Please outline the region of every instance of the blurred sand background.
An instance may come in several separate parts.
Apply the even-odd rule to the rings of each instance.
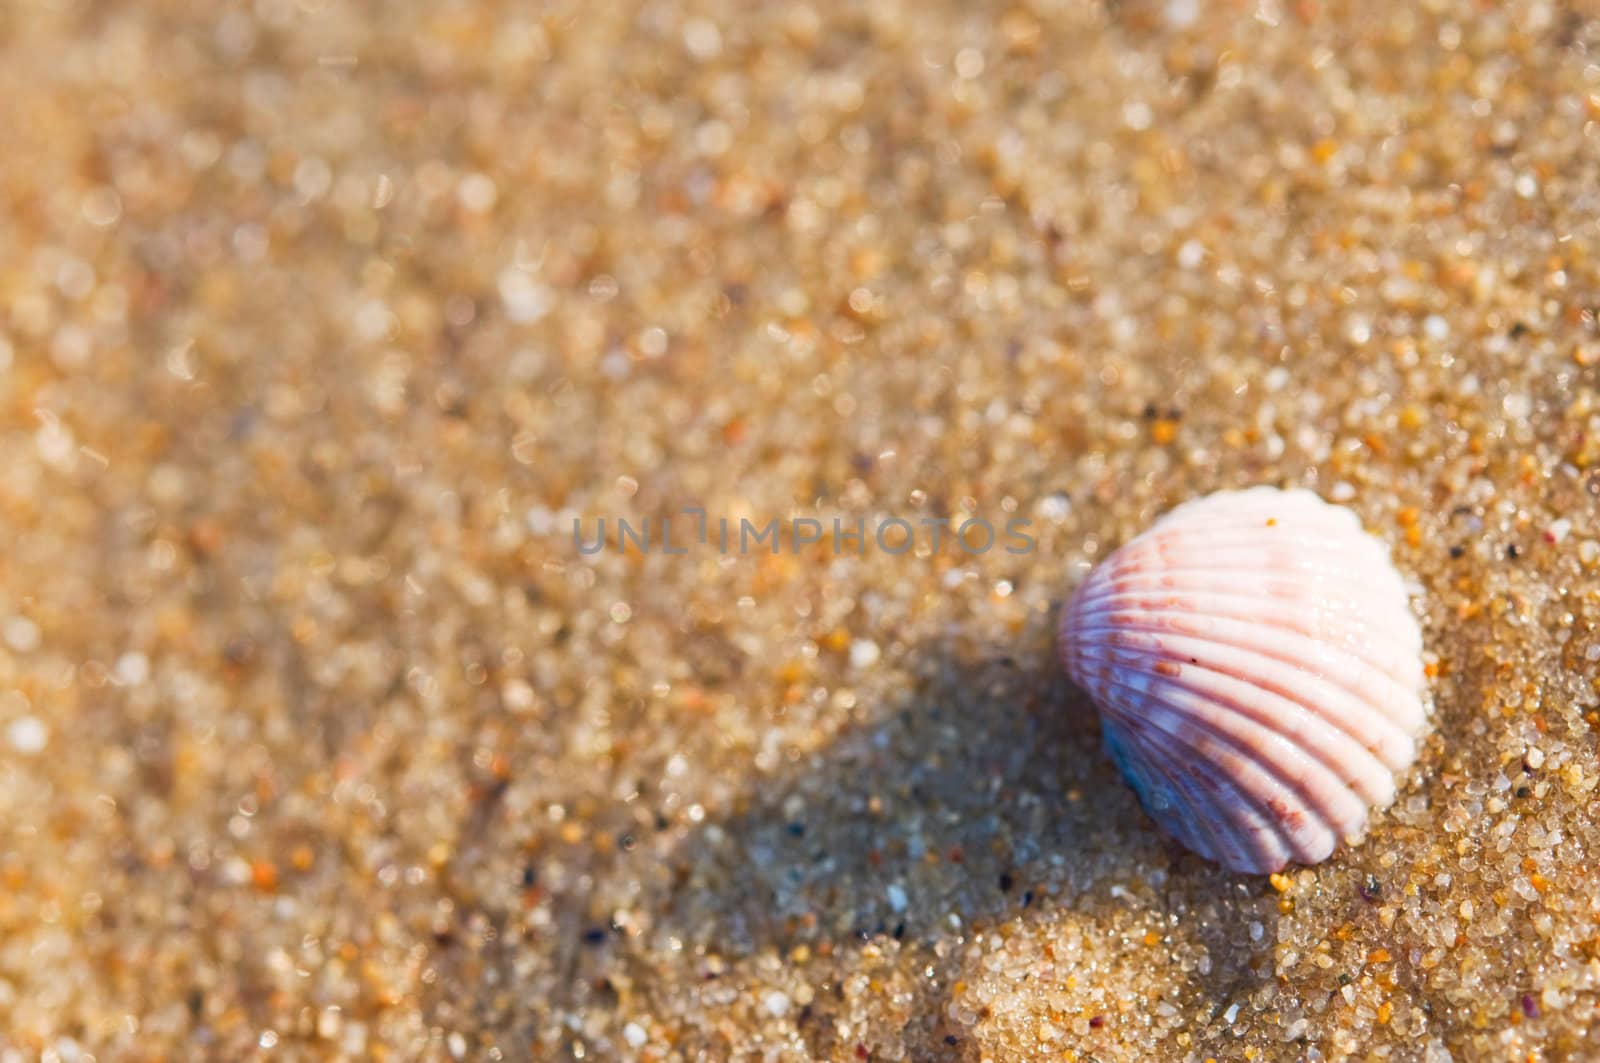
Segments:
[[[1555,1060],[1600,1058],[1600,835],[1594,811],[1600,671],[1600,25],[1583,6],[1539,3],[599,2],[12,0],[0,14],[0,1060]],[[1253,482],[1306,485],[1356,508],[1416,584],[1439,722],[1400,798],[1357,849],[1274,878],[1225,874],[1164,842],[1100,752],[1095,721],[1052,661],[1053,610],[1090,564],[1183,498]],[[572,518],[661,518],[692,504],[725,518],[1031,518],[1035,551],[854,553],[576,552]]]

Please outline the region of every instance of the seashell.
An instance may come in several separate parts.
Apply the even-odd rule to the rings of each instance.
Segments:
[[[1382,543],[1363,530],[1355,514],[1306,491],[1258,487],[1212,495],[1180,505],[1098,565],[1077,590],[1060,617],[1059,652],[1065,668],[1101,711],[1105,747],[1154,820],[1191,850],[1237,871],[1272,872],[1289,862],[1315,864],[1362,832],[1370,808],[1387,806],[1395,796],[1395,775],[1410,766],[1427,723],[1423,702],[1422,638],[1404,586]]]

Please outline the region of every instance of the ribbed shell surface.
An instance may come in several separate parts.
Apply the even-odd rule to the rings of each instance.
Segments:
[[[1355,514],[1306,491],[1262,487],[1210,495],[1178,507],[1094,568],[1062,612],[1059,647],[1063,664],[1101,711],[1105,746],[1155,821],[1187,847],[1234,870],[1260,872],[1320,861],[1363,830],[1369,810],[1394,800],[1396,774],[1410,765],[1427,722],[1423,702],[1422,638],[1404,586],[1383,544],[1363,530]]]

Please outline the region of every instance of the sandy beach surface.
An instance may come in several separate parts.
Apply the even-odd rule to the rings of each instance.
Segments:
[[[0,1061],[355,1060],[1551,1061],[1600,1059],[1600,752],[1600,24],[1583,5],[1420,2],[662,2],[14,0],[0,11]],[[1255,483],[1304,486],[1351,507],[1392,549],[1424,626],[1435,725],[1395,804],[1328,862],[1270,877],[1224,873],[1164,840],[1101,751],[1096,717],[1053,660],[1055,613],[1091,564],[1185,498]],[[1003,536],[987,551],[929,537],[933,522],[986,521]],[[739,524],[775,521],[780,547],[738,548]],[[618,542],[617,520],[653,529],[652,543]],[[1006,550],[1009,520],[1028,521],[1029,548]],[[796,543],[795,519],[818,521],[821,542]]]

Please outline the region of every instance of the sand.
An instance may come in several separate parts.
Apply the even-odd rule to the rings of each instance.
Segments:
[[[1600,332],[1600,22],[1549,3],[735,3],[33,0],[0,13],[0,1060],[1575,1060],[1600,1058],[1600,823]],[[1350,506],[1391,546],[1425,628],[1435,726],[1395,805],[1327,863],[1270,877],[1227,874],[1165,841],[1101,752],[1095,717],[1053,661],[1054,611],[1092,563],[1185,498],[1254,483],[1304,486]],[[1031,550],[928,542],[936,520],[1030,521]],[[778,552],[720,548],[717,527],[785,522]],[[672,553],[615,535],[674,515]],[[834,542],[842,530],[906,520],[915,538]],[[586,556],[572,535],[605,517],[610,544]],[[831,533],[797,545],[796,517]]]

